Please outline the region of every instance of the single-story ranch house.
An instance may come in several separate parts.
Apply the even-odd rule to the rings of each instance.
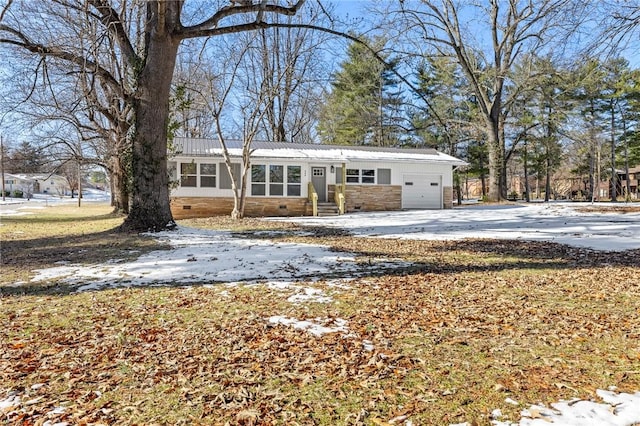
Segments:
[[[68,181],[62,176],[58,175],[36,174],[32,173],[22,174],[14,174],[4,173],[5,185],[5,191],[12,194],[17,190],[22,192],[25,198],[32,194],[49,194],[62,196],[70,192]]]
[[[252,148],[245,206],[245,216],[291,216],[333,214],[358,211],[382,211],[406,209],[436,209],[451,208],[453,201],[453,167],[464,166],[466,162],[432,149],[406,149],[359,146],[340,146],[270,142],[253,142]],[[231,189],[231,179],[224,161],[220,144],[213,139],[175,138],[174,143],[176,153],[169,159],[169,168],[177,185],[171,192],[171,206],[173,215],[176,219],[230,214],[233,207],[233,193]],[[226,142],[233,165],[233,175],[241,175],[242,142]]]

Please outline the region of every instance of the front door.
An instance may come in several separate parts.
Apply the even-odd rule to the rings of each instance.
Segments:
[[[312,177],[312,183],[318,195],[318,202],[327,202],[326,179],[326,167],[312,167],[311,171]]]

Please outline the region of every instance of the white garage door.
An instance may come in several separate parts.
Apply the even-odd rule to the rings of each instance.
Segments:
[[[407,174],[403,176],[402,203],[402,208],[413,209],[442,209],[442,175]]]

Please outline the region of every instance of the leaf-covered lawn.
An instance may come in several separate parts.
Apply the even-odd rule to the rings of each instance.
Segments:
[[[291,237],[285,231],[274,238],[329,244],[336,249],[360,253],[362,262],[379,257],[397,257],[417,263],[413,267],[377,276],[348,279],[322,279],[312,282],[123,289],[73,294],[14,293],[0,298],[0,416],[7,424],[41,424],[47,421],[74,424],[390,424],[439,425],[465,422],[488,425],[490,412],[498,408],[513,421],[528,404],[575,398],[594,398],[595,390],[616,386],[623,392],[640,390],[640,271],[637,251],[608,254],[538,242],[500,241],[432,242],[352,238],[348,236]],[[297,323],[285,325],[275,317],[314,323],[336,331],[315,335]]]

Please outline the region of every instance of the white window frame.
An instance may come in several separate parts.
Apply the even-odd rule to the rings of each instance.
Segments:
[[[251,196],[260,197],[298,197],[302,196],[302,165],[297,164],[275,163],[252,164],[252,167],[262,167],[264,171],[265,181],[254,182],[253,177],[253,170],[251,173]],[[272,181],[272,172],[276,168],[281,168],[282,177],[281,181]],[[290,180],[290,169],[297,168],[297,182]],[[261,186],[264,190],[264,194],[254,194],[254,185]],[[272,189],[276,187],[281,188],[282,194],[272,195]],[[293,195],[290,195],[290,192],[297,192]]]
[[[199,163],[198,168],[199,173],[198,178],[199,187],[204,188],[217,188],[218,181],[217,176],[217,163]],[[213,174],[207,174],[203,173],[203,166],[213,166]],[[213,185],[203,185],[203,178],[213,178]]]
[[[377,171],[378,170],[369,168],[357,168],[359,169],[351,168],[347,168],[345,173],[346,177],[346,183],[349,184],[376,185]],[[366,174],[363,172],[373,172],[370,174]]]
[[[180,187],[191,188],[198,187],[198,164],[194,162],[180,162],[180,174],[179,172],[180,179]],[[185,181],[189,180],[193,179],[193,184],[185,185]],[[190,168],[193,167],[193,170],[184,170],[185,166]]]

